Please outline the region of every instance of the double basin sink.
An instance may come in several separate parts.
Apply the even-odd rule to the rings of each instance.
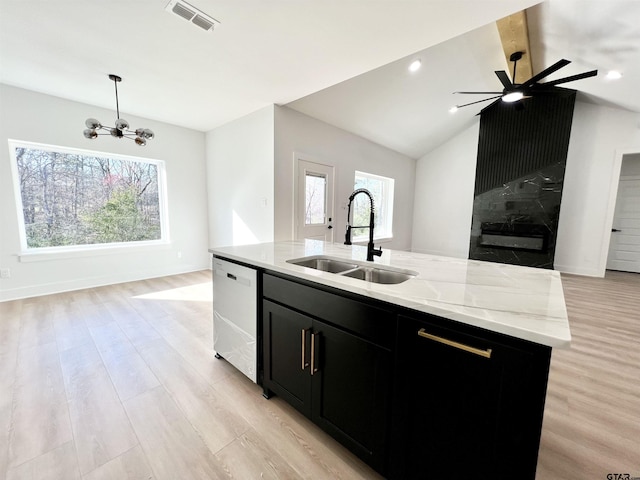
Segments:
[[[288,263],[321,271],[332,273],[343,276],[380,284],[397,284],[402,283],[418,275],[418,273],[413,271],[384,266],[373,265],[366,262],[361,262],[339,259],[326,256],[313,256],[287,260]]]

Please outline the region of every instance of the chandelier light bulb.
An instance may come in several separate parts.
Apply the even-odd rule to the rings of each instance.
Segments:
[[[85,129],[83,133],[85,138],[89,139],[93,139],[97,138],[98,134],[97,133],[94,129]]]
[[[105,127],[96,118],[89,118],[84,122],[87,128],[83,132],[84,137],[88,139],[95,139],[99,135],[109,135],[116,138],[121,138],[125,137],[135,141],[136,144],[142,146],[146,145],[148,139],[154,138],[156,136],[152,130],[143,128],[138,128],[132,131],[128,121],[120,118],[117,83],[122,81],[121,77],[110,73],[109,78],[114,82],[116,103],[116,116],[115,127]],[[97,132],[102,131],[102,133]]]
[[[102,126],[98,120],[94,118],[89,118],[85,121],[85,125],[90,129],[98,129]]]
[[[123,131],[128,129],[129,127],[129,122],[123,119],[117,119],[115,125],[117,129]]]

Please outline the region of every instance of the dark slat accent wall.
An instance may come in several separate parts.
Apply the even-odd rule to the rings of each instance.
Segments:
[[[566,161],[576,93],[575,91],[556,87],[561,94],[547,95],[538,95],[523,102],[523,108],[498,102],[483,111],[481,115],[475,189],[475,195],[483,193],[529,173],[539,170],[547,165]]]
[[[469,258],[480,260],[545,268],[553,268],[562,191],[576,91],[555,87],[555,94],[542,94],[526,100],[520,105],[506,104],[499,101],[481,111],[475,191],[471,230]]]

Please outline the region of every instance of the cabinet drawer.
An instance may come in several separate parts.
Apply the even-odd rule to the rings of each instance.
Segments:
[[[395,343],[396,315],[391,311],[369,305],[357,300],[349,298],[322,290],[318,287],[312,287],[266,273],[263,277],[263,296],[269,299],[349,331],[371,342],[387,349],[392,350]]]

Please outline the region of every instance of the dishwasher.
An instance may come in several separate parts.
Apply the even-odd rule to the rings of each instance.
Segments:
[[[216,353],[216,358],[223,358],[243,373],[255,383],[257,382],[257,271],[253,269],[218,258],[213,256],[213,346]]]

